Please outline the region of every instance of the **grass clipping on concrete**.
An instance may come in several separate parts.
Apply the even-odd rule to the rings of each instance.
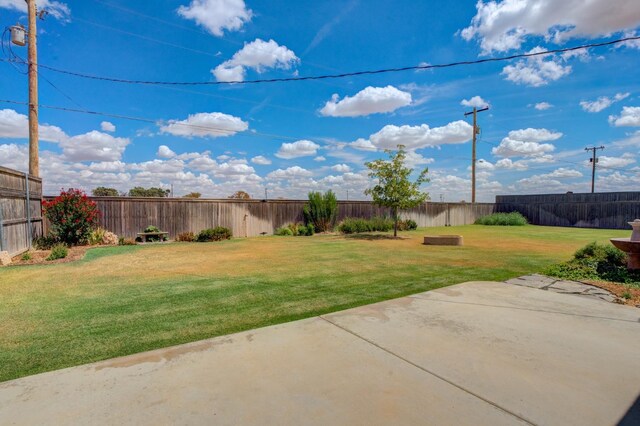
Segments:
[[[178,243],[162,245],[108,247],[89,250],[84,260],[68,263],[0,268],[0,381],[42,372],[299,319],[473,280],[503,280],[543,270],[547,266],[570,258],[575,250],[593,240],[604,242],[610,237],[626,236],[629,232],[569,228],[519,227],[495,228],[470,225],[461,227],[429,228],[428,233],[456,233],[464,236],[465,247],[426,246],[421,244],[426,229],[403,233],[403,239],[369,238],[365,235],[317,235],[305,238],[260,237],[209,243]]]

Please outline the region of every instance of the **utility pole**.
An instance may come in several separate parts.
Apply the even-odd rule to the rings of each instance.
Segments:
[[[595,183],[595,178],[596,164],[598,161],[598,159],[596,155],[596,151],[599,150],[603,150],[605,146],[600,146],[598,147],[589,147],[585,148],[585,151],[592,151],[592,158],[590,158],[590,162],[592,163],[592,170],[591,189],[591,193],[594,193]]]
[[[477,134],[479,134],[479,128],[477,125],[477,113],[479,112],[486,111],[490,108],[487,106],[478,110],[475,106],[472,112],[463,113],[465,117],[472,114],[473,116],[473,128],[472,151],[472,187],[471,202],[475,204],[476,196],[476,146]]]
[[[39,145],[38,122],[38,86],[37,63],[37,51],[36,0],[26,0],[28,8],[28,70],[29,94],[29,174],[39,177]]]

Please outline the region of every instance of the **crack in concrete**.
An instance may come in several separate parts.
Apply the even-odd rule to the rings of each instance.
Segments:
[[[408,364],[451,385],[460,390],[490,405],[503,412],[516,418],[525,423],[533,426],[537,426],[535,423],[521,416],[474,392],[414,362],[384,347],[369,339],[338,324],[333,322],[321,315],[319,318],[336,327],[395,357]]]

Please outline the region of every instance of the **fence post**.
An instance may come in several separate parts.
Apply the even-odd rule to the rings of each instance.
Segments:
[[[29,178],[29,174],[25,172],[26,192],[26,204],[27,224],[28,228],[27,233],[29,251],[32,249],[32,226],[31,222],[30,201],[30,195]]]
[[[3,211],[2,200],[0,200],[0,252],[4,250],[5,246],[3,228],[4,227],[3,220]]]

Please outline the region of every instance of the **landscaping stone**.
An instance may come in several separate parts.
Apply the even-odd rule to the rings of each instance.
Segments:
[[[0,266],[5,266],[10,264],[11,262],[11,257],[10,257],[8,252],[6,251],[0,251]]]
[[[545,290],[563,294],[570,294],[582,296],[613,302],[617,300],[616,296],[608,291],[591,285],[579,282],[566,280],[562,280],[538,274],[533,274],[510,279],[505,283]]]

